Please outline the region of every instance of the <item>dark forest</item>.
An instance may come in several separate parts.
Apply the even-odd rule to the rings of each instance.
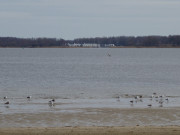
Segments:
[[[167,36],[136,36],[138,37],[133,36],[129,36],[109,37],[105,37],[85,38],[80,38],[72,40],[68,40],[52,38],[26,38],[6,37],[0,37],[0,47],[12,47],[17,48],[15,47],[29,48],[48,47],[69,47],[68,44],[83,44],[85,43],[98,44],[102,47],[104,47],[106,43],[107,44],[114,44],[116,48],[117,47],[169,47],[180,47],[180,35],[171,35]]]

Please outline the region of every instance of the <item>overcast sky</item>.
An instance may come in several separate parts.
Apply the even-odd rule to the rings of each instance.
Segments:
[[[0,36],[27,37],[29,38],[34,37],[53,37],[58,38],[71,39],[83,37],[91,37],[114,36],[130,36],[153,35],[170,35],[180,34],[180,0],[0,0]]]

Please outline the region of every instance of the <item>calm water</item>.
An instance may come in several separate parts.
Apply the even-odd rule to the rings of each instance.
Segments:
[[[0,49],[0,92],[2,96],[8,95],[8,97],[26,97],[27,95],[31,95],[36,98],[54,96],[58,98],[109,98],[113,97],[117,94],[137,94],[150,95],[154,92],[171,96],[180,96],[180,49]],[[111,54],[111,58],[106,54]]]

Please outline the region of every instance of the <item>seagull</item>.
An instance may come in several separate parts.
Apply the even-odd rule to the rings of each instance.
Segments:
[[[7,105],[11,103],[8,101],[7,102],[3,103]]]
[[[150,98],[150,100],[153,100],[154,96],[155,95],[151,95]]]
[[[162,99],[161,101],[160,99],[159,104],[161,104],[162,106],[163,102]]]
[[[160,103],[159,107],[163,107],[163,101],[161,101],[163,100],[159,101],[159,105]]]
[[[4,99],[7,99],[7,96],[5,96]]]
[[[117,98],[117,101],[120,101],[120,96],[115,97]]]
[[[134,101],[132,100],[130,102],[132,105]]]
[[[27,99],[31,99],[31,96],[27,96]]]
[[[163,95],[158,96],[161,98],[166,97]]]
[[[133,97],[136,99],[137,99],[141,98],[138,96]]]
[[[54,103],[51,99],[49,102],[49,106],[54,106]]]
[[[55,102],[55,101],[54,97],[51,101]]]
[[[142,98],[141,97],[139,101],[142,102],[143,102]]]

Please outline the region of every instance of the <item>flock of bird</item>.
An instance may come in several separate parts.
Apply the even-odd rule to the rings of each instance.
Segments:
[[[153,101],[151,100],[157,101],[155,102],[159,104],[159,107],[163,107],[163,103],[166,102],[166,103],[169,102],[169,98],[164,95],[157,95],[157,93],[153,93],[152,96],[149,97],[150,100]],[[132,106],[136,103],[139,102],[143,102],[143,96],[141,95],[137,96],[133,96],[135,97],[133,99],[129,101],[131,106]],[[149,107],[152,107],[153,105],[154,104],[150,103],[146,105]],[[116,97],[118,98],[118,101],[120,101],[120,96]]]
[[[163,107],[163,103],[166,101],[167,103],[169,101],[168,97],[167,97],[163,95],[158,96],[157,93],[153,93],[153,95],[149,98],[151,101],[154,100],[159,104],[159,107]],[[143,102],[143,96],[141,95],[137,96],[134,96],[134,98],[128,102],[130,102],[130,105],[134,105],[134,103],[141,102]],[[8,97],[6,96],[3,98],[5,102],[4,104],[7,105],[11,104],[10,103],[10,101],[8,101]],[[54,97],[53,99],[52,99],[47,103],[51,106],[54,106],[55,101]],[[152,107],[153,106],[151,102],[150,104],[147,104],[148,107]],[[33,97],[31,96],[30,96],[25,97],[29,100]],[[118,98],[118,101],[120,101],[120,96],[116,97]]]
[[[55,99],[54,98],[47,103],[51,106],[53,106],[55,102]],[[10,101],[6,101],[7,99],[9,98],[6,96],[4,97],[3,98],[6,102],[3,104],[8,105],[10,104]],[[29,100],[33,97],[31,96],[30,96],[25,97]]]

